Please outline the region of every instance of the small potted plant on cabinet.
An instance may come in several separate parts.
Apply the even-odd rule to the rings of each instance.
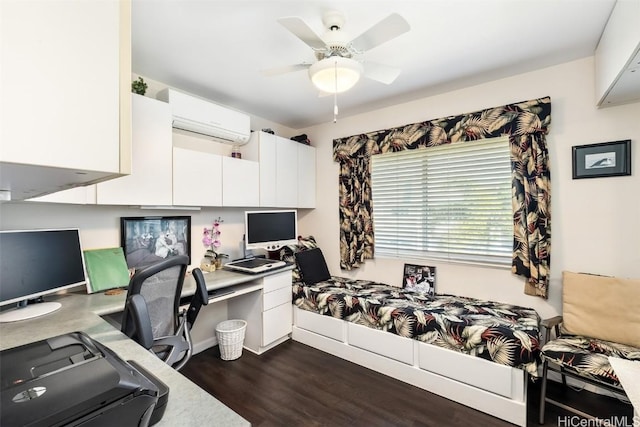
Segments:
[[[138,77],[138,79],[133,81],[132,84],[132,92],[144,96],[148,87],[147,83],[145,83],[142,77]]]

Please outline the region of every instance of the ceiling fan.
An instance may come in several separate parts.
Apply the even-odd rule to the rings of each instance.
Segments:
[[[368,78],[387,84],[391,83],[396,79],[400,72],[398,68],[376,63],[368,62],[363,63],[354,58],[408,31],[410,27],[406,20],[401,16],[395,13],[388,16],[354,39],[342,29],[345,22],[344,15],[337,11],[328,11],[323,16],[323,23],[327,30],[323,35],[319,37],[300,17],[286,17],[278,19],[279,23],[313,49],[317,62],[312,64],[304,63],[281,67],[263,71],[264,74],[270,76],[307,69],[314,85],[323,93],[339,93],[347,90],[354,86],[362,75]]]

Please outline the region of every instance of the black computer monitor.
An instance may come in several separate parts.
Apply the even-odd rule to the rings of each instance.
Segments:
[[[0,322],[6,322],[22,320],[47,314],[60,308],[60,303],[50,302],[26,303],[29,301],[67,289],[78,286],[86,286],[86,275],[82,248],[78,229],[58,229],[54,230],[30,230],[0,231],[0,306],[5,307],[16,303],[16,308],[0,312]]]
[[[297,211],[293,210],[276,210],[272,211],[249,211],[245,212],[245,231],[246,249],[265,249],[269,251],[279,250],[281,246],[297,243]]]

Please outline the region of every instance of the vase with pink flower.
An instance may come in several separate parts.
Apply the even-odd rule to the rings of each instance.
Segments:
[[[218,218],[214,220],[211,228],[204,227],[203,232],[203,236],[202,241],[205,247],[207,248],[201,266],[202,270],[210,272],[222,267],[222,263],[223,259],[228,258],[227,254],[218,252],[221,245],[220,234],[221,236],[220,226],[223,221],[220,216]]]

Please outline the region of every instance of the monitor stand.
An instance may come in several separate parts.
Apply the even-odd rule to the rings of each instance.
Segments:
[[[42,303],[30,304],[26,306],[8,310],[0,313],[0,323],[6,323],[29,319],[45,315],[53,312],[61,308],[61,303],[55,302],[44,302]]]

